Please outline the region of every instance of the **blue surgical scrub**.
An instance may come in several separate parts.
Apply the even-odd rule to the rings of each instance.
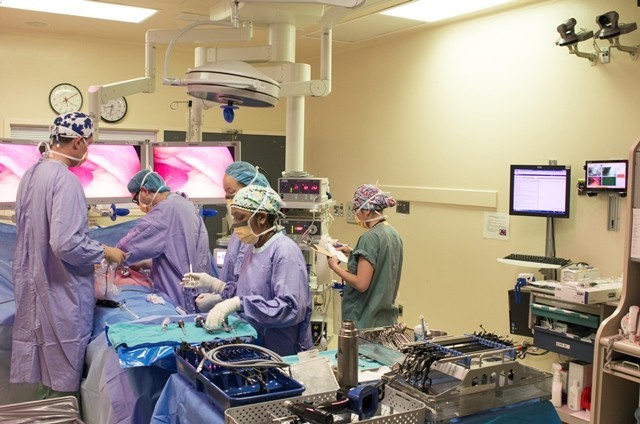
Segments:
[[[171,302],[183,308],[189,313],[196,313],[192,295],[186,302],[182,287],[180,283],[184,274],[190,271],[190,265],[193,272],[205,272],[210,274],[213,272],[210,255],[208,234],[203,221],[192,202],[177,193],[170,193],[168,197],[154,206],[140,221],[116,246],[131,255],[124,263],[129,264],[152,258],[151,272],[150,277],[156,291],[169,298]]]
[[[90,340],[93,322],[94,300],[94,264],[100,263],[104,256],[102,245],[88,237],[87,203],[80,183],[63,162],[51,159],[41,159],[25,173],[21,179],[17,195],[16,212],[17,237],[13,263],[13,279],[16,304],[10,377],[11,383],[40,382],[56,391],[67,392],[78,392],[83,370],[86,347]]]
[[[299,247],[280,231],[274,235],[260,248],[253,247],[247,250],[241,266],[237,283],[228,283],[225,291],[228,297],[237,296],[241,298],[242,311],[238,314],[252,325],[258,333],[260,344],[280,355],[290,355],[312,348],[310,321],[312,310],[308,276],[305,262]]]

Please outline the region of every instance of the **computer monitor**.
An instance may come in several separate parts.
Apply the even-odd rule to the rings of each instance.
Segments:
[[[87,159],[80,167],[70,167],[69,170],[77,176],[82,185],[88,204],[130,203],[131,196],[127,188],[128,181],[147,163],[145,141],[117,141],[99,140],[90,145]],[[28,168],[40,159],[41,154],[37,147],[40,142],[30,140],[0,139],[0,208],[7,209],[13,209],[15,205],[19,181]]]
[[[628,173],[628,160],[595,160],[593,161],[586,161],[585,166],[585,191],[590,192],[611,192],[626,193],[627,189]]]
[[[559,218],[569,218],[570,212],[570,200],[571,170],[570,166],[550,165],[510,165],[510,183],[509,214],[514,215]]]
[[[87,159],[80,167],[70,167],[69,170],[77,176],[81,183],[88,203],[93,205],[102,204],[131,204],[131,195],[127,186],[132,177],[147,165],[148,157],[145,141],[97,140],[90,145]]]
[[[225,193],[222,182],[225,171],[228,165],[235,161],[240,160],[240,142],[223,141],[219,142],[212,141],[202,142],[163,142],[150,144],[152,151],[151,155],[153,170],[163,178],[172,191],[178,191],[186,193],[193,202],[198,204],[221,205],[225,203]]]
[[[14,209],[15,205],[19,182],[24,173],[35,163],[40,159],[41,155],[37,147],[39,143],[38,141],[11,139],[0,139],[0,209]]]

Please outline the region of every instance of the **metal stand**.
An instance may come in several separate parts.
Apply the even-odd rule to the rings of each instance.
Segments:
[[[555,257],[556,252],[555,245],[555,234],[554,221],[552,217],[547,217],[546,228],[545,251],[545,256],[550,257]],[[544,276],[545,280],[557,280],[557,273],[556,269],[552,268],[545,268],[538,271]]]

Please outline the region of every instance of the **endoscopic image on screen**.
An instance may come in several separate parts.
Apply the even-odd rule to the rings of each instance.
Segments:
[[[0,143],[0,203],[15,203],[19,182],[21,178],[28,168],[38,161],[41,156],[36,144],[25,145],[5,143]]]
[[[124,144],[91,144],[87,159],[80,167],[70,167],[69,170],[77,176],[81,183],[87,199],[122,198],[130,197],[127,185],[131,178],[141,169],[140,152],[140,146]]]
[[[233,162],[234,158],[229,148],[225,146],[189,146],[153,146],[153,165],[154,171],[160,174],[172,191],[178,191],[185,192],[192,200],[205,199],[224,199],[225,193],[222,183],[222,179],[227,166]]]

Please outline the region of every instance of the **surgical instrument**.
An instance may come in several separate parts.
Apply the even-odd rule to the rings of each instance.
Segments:
[[[163,319],[162,323],[162,327],[161,331],[163,332],[167,332],[165,331],[167,330],[169,323],[170,325],[171,319],[167,317]]]

